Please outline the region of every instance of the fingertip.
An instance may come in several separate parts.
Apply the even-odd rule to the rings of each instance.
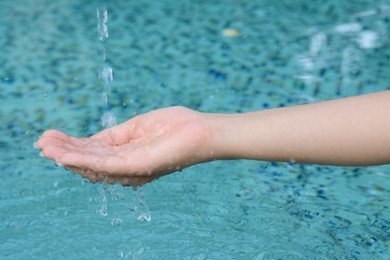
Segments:
[[[51,130],[47,130],[42,134],[41,138],[44,137],[53,137],[55,138],[67,140],[70,136],[61,131],[54,129],[49,129]]]
[[[43,135],[39,136],[38,140],[37,140],[33,143],[33,147],[36,149],[40,149],[41,150],[43,149],[41,139],[42,141],[42,136]]]
[[[42,150],[44,148],[44,144],[45,142],[41,140],[43,140],[46,138],[42,136],[44,135],[41,135],[38,140],[33,143],[33,147],[36,149],[38,149]]]
[[[55,135],[56,134],[59,132],[61,131],[59,131],[54,129],[51,129],[44,131],[42,135],[42,137]]]

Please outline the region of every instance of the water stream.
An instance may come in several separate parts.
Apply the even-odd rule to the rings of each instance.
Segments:
[[[108,61],[106,56],[107,42],[109,36],[108,31],[108,12],[106,8],[97,8],[97,22],[98,38],[101,44],[101,63],[98,70],[98,78],[103,89],[102,95],[104,104],[104,112],[101,118],[102,128],[107,129],[116,125],[116,117],[114,112],[110,111],[109,100],[111,93],[113,77],[113,70]],[[106,217],[109,215],[113,215],[111,222],[111,224],[116,226],[122,224],[122,218],[116,213],[109,214],[108,209],[108,197],[112,197],[112,200],[125,199],[124,192],[128,192],[129,188],[125,188],[115,185],[103,184],[100,191],[97,200],[99,204],[97,211],[102,217]],[[132,190],[133,194],[133,198],[127,206],[130,212],[130,216],[134,217],[140,221],[151,221],[151,216],[149,210],[145,202],[141,187],[137,187]]]

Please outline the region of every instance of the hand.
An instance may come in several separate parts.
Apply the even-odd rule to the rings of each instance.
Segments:
[[[55,130],[46,131],[36,143],[36,147],[42,150],[42,155],[77,173],[93,182],[119,183],[126,185],[138,186],[170,173],[177,171],[194,164],[211,160],[212,149],[210,132],[205,121],[205,114],[182,107],[173,107],[157,110],[132,118],[126,122],[103,131],[89,138],[76,138]]]

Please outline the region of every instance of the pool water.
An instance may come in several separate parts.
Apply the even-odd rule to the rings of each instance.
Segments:
[[[104,112],[111,111],[120,123],[135,115],[161,107],[180,105],[207,112],[243,112],[274,107],[295,105],[390,89],[390,0],[323,1],[217,0],[211,1],[171,0],[97,1],[1,0],[0,5],[0,238],[0,259],[328,259],[390,259],[390,166],[352,168],[248,161],[216,162],[195,166],[147,184],[140,190],[100,184],[92,184],[40,157],[33,144],[45,129],[58,129],[77,136],[88,136],[102,129],[101,118]],[[98,38],[96,8],[108,8],[108,38],[103,42]],[[106,87],[98,76],[103,63],[113,70],[110,94],[106,105],[103,96]]]

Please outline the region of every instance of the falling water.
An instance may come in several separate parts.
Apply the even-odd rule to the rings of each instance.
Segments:
[[[97,8],[97,23],[98,37],[101,43],[102,55],[102,63],[99,69],[98,74],[98,78],[104,86],[103,96],[103,100],[105,108],[105,111],[101,118],[103,128],[108,128],[113,127],[116,123],[116,119],[115,114],[108,109],[108,102],[111,91],[111,83],[113,80],[113,72],[111,66],[108,64],[106,56],[106,42],[109,36],[107,22],[108,24],[108,12],[106,8]]]
[[[109,99],[111,92],[113,77],[113,72],[112,68],[107,60],[106,53],[106,43],[109,37],[108,30],[108,12],[106,8],[97,8],[97,23],[98,37],[101,44],[101,63],[98,72],[98,79],[104,90],[102,95],[105,111],[101,117],[102,126],[106,129],[116,125],[116,117],[114,113],[109,110]],[[128,205],[130,215],[143,222],[147,222],[151,220],[151,216],[148,208],[144,200],[142,189],[139,187],[133,189],[133,198],[131,204]],[[97,211],[102,217],[108,216],[109,212],[108,213],[107,197],[110,196],[124,198],[123,194],[124,190],[122,192],[121,187],[114,186],[110,187],[108,184],[104,184],[97,200],[99,204]],[[115,226],[122,224],[122,219],[118,216],[115,214],[110,223]]]

